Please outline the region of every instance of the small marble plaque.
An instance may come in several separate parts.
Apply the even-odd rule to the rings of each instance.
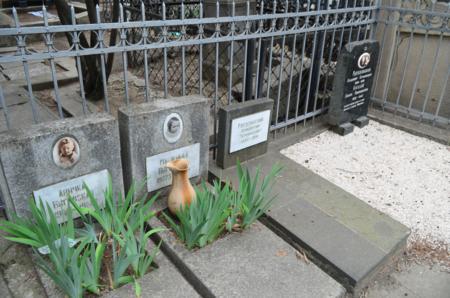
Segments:
[[[230,149],[230,153],[232,153],[244,149],[263,142],[267,141],[270,119],[271,110],[267,110],[256,113],[250,115],[238,118],[232,120],[231,129]]]
[[[40,204],[40,199],[46,207],[47,203],[55,214],[55,215],[59,224],[66,221],[66,211],[69,204],[68,198],[70,194],[81,207],[91,208],[92,206],[88,197],[86,191],[83,187],[83,182],[87,185],[97,199],[100,206],[104,207],[104,193],[108,185],[108,180],[109,174],[107,169],[75,178],[42,188],[33,192],[34,197],[37,204]],[[79,216],[77,212],[73,212],[74,218]]]
[[[146,160],[147,178],[147,186],[148,192],[154,191],[171,184],[172,180],[172,176],[170,171],[165,166],[169,161],[177,159],[184,158],[189,161],[189,178],[195,177],[200,175],[200,142],[192,145],[187,146],[155,155],[147,158]]]

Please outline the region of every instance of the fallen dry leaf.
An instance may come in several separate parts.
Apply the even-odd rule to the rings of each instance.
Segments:
[[[277,249],[276,256],[283,257],[288,255],[287,251],[283,250],[284,249],[279,249],[278,251]]]

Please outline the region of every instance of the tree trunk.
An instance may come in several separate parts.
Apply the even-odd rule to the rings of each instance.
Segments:
[[[84,90],[88,99],[95,101],[101,100],[104,96],[103,84],[101,72],[101,60],[100,55],[92,55],[88,56],[80,56],[81,64],[81,72],[83,76]],[[61,23],[65,25],[72,24],[72,18],[69,5],[65,0],[55,0],[56,9]],[[84,33],[82,32],[79,34],[80,46],[84,48],[90,48],[96,46],[97,42],[97,34],[91,32],[89,39],[89,43]],[[86,7],[90,23],[97,23],[96,10],[96,5],[98,5],[98,0],[86,0]],[[110,75],[114,59],[114,53],[109,53],[105,62],[106,81]],[[119,14],[119,0],[113,0],[113,15],[112,22],[117,22]],[[109,46],[114,46],[117,38],[117,30],[111,30],[110,35]],[[70,45],[73,45],[73,37],[71,33],[66,33],[66,36]]]

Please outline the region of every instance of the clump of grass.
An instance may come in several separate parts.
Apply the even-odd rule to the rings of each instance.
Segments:
[[[163,213],[164,218],[177,235],[185,244],[188,249],[192,249],[196,247],[203,247],[217,239],[223,233],[225,229],[229,232],[236,230],[246,229],[268,210],[276,197],[271,195],[270,191],[275,179],[281,171],[281,166],[275,165],[267,176],[262,177],[259,167],[256,171],[255,175],[251,175],[250,171],[246,169],[238,162],[237,167],[237,172],[239,180],[239,186],[235,191],[228,182],[222,185],[219,181],[215,181],[212,188],[208,187],[203,183],[200,188],[196,188],[196,200],[189,205],[183,207],[175,214],[180,222],[177,222],[168,215]]]
[[[204,183],[201,187],[196,189],[196,200],[189,205],[182,207],[177,214],[180,224],[176,223],[171,217],[163,213],[164,217],[178,236],[186,245],[189,250],[196,246],[202,247],[216,239],[221,234],[224,229],[224,223],[229,215],[229,203],[228,198],[222,199],[216,198],[215,194],[209,190]],[[219,183],[215,183],[215,189],[220,191],[219,194],[224,193],[229,191],[229,187],[221,188]]]
[[[83,186],[93,208],[80,207],[73,198],[69,198],[70,205],[79,214],[84,225],[82,229],[74,229],[72,208],[67,208],[66,222],[58,224],[55,214],[49,206],[44,207],[42,200],[39,206],[31,199],[29,204],[32,216],[25,218],[15,217],[13,221],[4,221],[0,228],[9,234],[5,238],[11,241],[31,246],[35,250],[42,247],[47,247],[49,252],[48,256],[42,256],[36,251],[38,265],[68,297],[78,298],[85,296],[86,291],[98,295],[109,289],[115,289],[126,283],[134,283],[136,296],[140,296],[141,289],[138,279],[148,272],[160,245],[150,251],[146,249],[150,236],[162,230],[162,227],[145,231],[145,222],[156,214],[150,209],[157,196],[146,202],[145,197],[139,199],[135,197],[136,191],[136,184],[132,185],[126,196],[114,197],[111,177],[105,192],[105,208],[101,207],[91,190],[85,185]],[[96,234],[94,226],[97,222],[101,228],[101,232]]]

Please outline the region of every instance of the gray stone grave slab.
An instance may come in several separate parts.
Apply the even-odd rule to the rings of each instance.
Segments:
[[[141,298],[159,297],[161,298],[172,297],[200,297],[198,293],[194,289],[177,269],[160,250],[155,256],[153,265],[157,268],[154,268],[137,281],[140,283],[142,293]],[[37,266],[35,266],[37,274],[45,291],[46,297],[51,298],[60,298],[64,297],[64,294],[48,276],[45,272]],[[104,293],[99,297],[111,298],[136,297],[133,283],[122,286],[114,290]],[[146,249],[150,250],[156,245],[151,241],[149,241]],[[36,261],[36,256],[31,252],[30,253],[32,258]]]
[[[177,98],[163,99],[148,103],[132,105],[119,109],[119,121],[125,186],[127,190],[133,181],[140,182],[147,178],[147,188],[138,193],[143,196],[146,192],[153,193],[157,191],[165,192],[171,183],[171,172],[165,168],[165,164],[175,158],[187,158],[189,162],[189,173],[193,183],[198,183],[201,178],[206,178],[208,171],[209,131],[209,106],[206,98],[198,96],[187,96]]]
[[[350,122],[354,122],[359,128],[368,124],[367,115],[373,81],[378,60],[379,48],[378,42],[374,40],[362,40],[348,43],[343,49],[338,59],[336,72],[334,77],[333,88],[328,116],[328,122],[336,128],[333,130],[342,135],[350,133],[353,129],[349,129]]]
[[[138,280],[141,286],[142,298],[157,298],[180,297],[201,297],[195,290],[183,277],[174,265],[160,252],[159,255],[155,258],[155,262],[159,268],[149,273],[148,273]],[[112,298],[135,297],[135,290],[133,284],[127,284],[102,296],[106,298]]]
[[[159,233],[163,241],[161,249],[178,268],[182,272],[189,273],[190,281],[198,286],[200,294],[205,297],[344,297],[345,289],[315,265],[307,262],[298,257],[298,252],[263,225],[257,222],[248,229],[240,233],[231,233],[200,249],[188,251],[182,243],[169,231]],[[150,222],[151,227],[165,225],[154,217]]]
[[[274,144],[275,149],[270,148],[268,153],[260,157],[247,161],[244,165],[254,174],[257,168],[261,169],[262,175],[267,175],[274,164],[279,163],[283,168],[281,176],[273,186],[271,191],[278,196],[273,205],[267,213],[268,217],[264,218],[264,223],[269,226],[295,247],[302,247],[314,262],[341,283],[349,290],[357,292],[364,288],[385,265],[406,248],[406,241],[410,230],[402,224],[373,208],[364,202],[318,175],[293,161],[281,154]],[[212,175],[219,178],[223,181],[229,181],[236,186],[239,182],[235,167],[223,170],[212,164],[210,170]]]
[[[7,108],[10,124],[10,128],[18,129],[23,128],[29,127],[35,123],[33,117],[31,105],[29,102],[21,103],[17,103],[17,102]],[[39,102],[36,102],[36,108],[38,117],[40,122],[45,122],[54,121],[58,119],[58,115],[54,113],[48,108]],[[6,119],[3,109],[0,109],[0,132],[8,130]],[[18,99],[19,102],[23,99]]]
[[[103,192],[106,188],[108,174],[111,175],[115,193],[123,192],[123,184],[118,127],[117,121],[111,116],[106,114],[96,114],[88,117],[63,119],[51,122],[34,125],[24,129],[11,130],[0,134],[0,161],[1,165],[0,180],[0,190],[5,203],[8,216],[15,212],[20,216],[26,216],[28,212],[28,201],[34,193],[44,201],[50,203],[50,207],[62,216],[62,210],[66,208],[68,194],[73,195],[80,204],[89,204],[85,192],[82,188],[83,181],[98,195],[100,204],[103,200]],[[63,217],[57,217],[62,222]],[[64,150],[69,150],[70,155]]]
[[[269,99],[262,99],[258,100],[253,100],[227,106],[219,109],[219,126],[217,156],[216,164],[223,168],[227,168],[236,164],[237,160],[244,161],[266,153],[267,149],[267,144],[271,115],[273,104],[273,100]]]

